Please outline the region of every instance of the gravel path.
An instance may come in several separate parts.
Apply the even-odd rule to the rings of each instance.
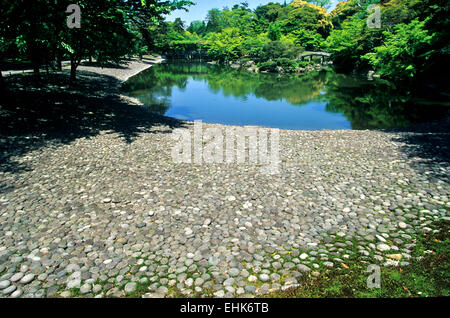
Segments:
[[[219,297],[252,296],[295,285],[301,275],[317,275],[318,268],[339,266],[356,253],[363,262],[389,266],[406,266],[410,260],[416,234],[438,219],[448,219],[449,202],[448,125],[439,139],[440,148],[425,148],[414,141],[428,138],[427,130],[389,132],[377,131],[280,131],[281,172],[273,176],[261,174],[258,164],[174,164],[171,155],[173,141],[169,125],[162,124],[139,132],[131,143],[115,130],[107,129],[87,138],[77,138],[67,143],[45,146],[10,159],[29,168],[21,172],[0,170],[0,182],[8,187],[0,188],[0,296],[5,297],[122,297],[138,291],[146,297],[166,297],[176,288],[186,295],[204,294]],[[81,70],[109,75],[123,80],[151,65],[134,62],[121,69],[100,69],[83,66]]]

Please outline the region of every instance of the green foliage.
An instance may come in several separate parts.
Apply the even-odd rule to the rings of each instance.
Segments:
[[[176,18],[174,22],[172,24],[173,31],[177,33],[183,33],[185,28],[184,23],[180,18]]]
[[[302,61],[298,61],[297,66],[303,68],[307,68],[305,67],[312,65],[310,66],[314,66],[317,63],[313,61],[303,60]]]
[[[187,27],[187,31],[191,33],[195,33],[200,36],[204,36],[206,33],[206,24],[204,21],[200,21],[196,20],[197,21],[192,21],[188,28]]]
[[[276,23],[271,23],[268,30],[268,38],[272,41],[276,41],[280,40],[282,35],[280,26]]]
[[[244,56],[247,56],[254,59],[258,59],[262,58],[264,54],[264,50],[266,46],[270,41],[266,34],[260,34],[254,37],[249,37],[245,38],[242,44],[242,49]]]
[[[269,4],[262,6],[260,6],[255,9],[255,13],[260,21],[266,23],[264,22],[272,23],[280,19],[284,16],[285,18],[286,14],[286,10],[281,4],[277,3],[269,3]]]
[[[326,8],[329,8],[331,4],[331,0],[307,0],[308,3],[311,3],[318,6]]]
[[[296,45],[305,49],[305,50],[312,51],[320,51],[322,48],[325,40],[324,39],[320,34],[310,31],[302,29],[293,32],[292,34]]]
[[[176,9],[184,8],[193,2],[185,0],[158,0],[146,1],[100,0],[96,2],[85,0],[79,1],[83,14],[83,28],[70,30],[65,27],[66,10],[69,0],[58,1],[55,6],[48,6],[45,0],[36,0],[32,7],[20,2],[1,0],[0,41],[0,62],[12,56],[31,61],[37,71],[42,64],[51,61],[71,58],[76,66],[82,58],[93,57],[104,63],[119,61],[121,56],[141,55],[148,51],[158,52],[170,56],[183,56],[183,52],[208,52],[209,57],[220,62],[241,59],[252,59],[259,63],[267,62],[267,69],[273,69],[273,60],[287,58],[294,63],[300,51],[326,51],[332,54],[332,59],[337,70],[344,71],[366,71],[373,68],[381,75],[396,81],[431,78],[449,58],[450,19],[448,0],[356,0],[340,1],[334,10],[327,14],[328,0],[293,0],[289,4],[269,3],[252,10],[244,3],[228,8],[210,10],[204,21],[194,21],[186,28],[182,20],[178,18],[171,22],[164,21],[164,16]],[[382,28],[376,29],[367,27],[368,7],[372,4],[380,4],[382,12]]]
[[[378,29],[373,29],[367,28],[365,19],[359,19],[355,15],[344,22],[341,29],[333,30],[325,42],[325,46],[328,51],[333,54],[333,60],[337,68],[343,70],[362,69],[367,66],[367,61],[361,59],[361,56],[372,51],[374,47],[381,45],[382,39],[380,36],[382,31]]]
[[[278,3],[269,3],[266,5],[257,7],[255,10],[255,13],[257,17],[257,22],[256,30],[259,32],[267,32],[268,28],[270,24],[276,22],[280,23],[288,17],[288,13],[293,9],[291,6],[285,6]]]
[[[209,54],[212,58],[222,62],[226,61],[233,60],[239,57],[243,42],[243,38],[240,33],[240,30],[236,28],[226,28],[219,33],[211,33],[208,37],[205,43]]]
[[[273,60],[269,61],[263,62],[259,64],[259,68],[261,72],[275,72],[277,71],[277,67],[278,65],[276,61],[271,61]]]
[[[330,12],[329,17],[333,25],[334,30],[335,29],[341,29],[341,26],[344,21],[348,18],[352,16],[361,11],[361,9],[356,2],[357,1],[343,1],[338,3],[335,9]]]
[[[424,66],[432,52],[427,49],[433,38],[425,28],[425,21],[420,21],[417,18],[408,24],[399,24],[395,26],[393,32],[386,31],[382,34],[386,37],[383,45],[374,48],[374,52],[365,54],[362,58],[367,59],[377,72],[383,76],[392,79],[401,79],[414,77],[419,70]]]
[[[75,70],[83,58],[94,57],[101,63],[118,62],[122,56],[137,54],[142,55],[152,44],[149,33],[150,27],[159,24],[163,19],[165,15],[176,9],[182,9],[193,2],[185,0],[154,0],[150,1],[132,0],[127,1],[119,0],[100,0],[96,1],[82,0],[77,2],[81,9],[82,17],[81,28],[69,29],[66,24],[67,15],[66,10],[71,1],[67,0],[56,1],[49,6],[48,1],[40,0],[33,1],[32,5],[23,1],[12,1],[2,0],[1,4],[0,35],[0,62],[7,58],[31,60],[36,75],[39,75],[39,66],[54,61],[60,61],[64,58],[70,59],[72,63],[72,79],[75,79]],[[182,26],[177,20],[176,28],[180,31]]]
[[[290,72],[294,72],[297,66],[297,63],[291,59],[287,58],[277,58],[277,59],[264,62],[260,63],[259,68],[260,66],[260,71],[275,72],[280,72],[280,71],[289,73]]]
[[[241,7],[237,7],[231,10],[225,9],[221,12],[224,20],[224,28],[238,28],[243,35],[249,36],[253,35],[256,21],[256,15],[250,11]]]
[[[339,4],[330,14],[334,29],[326,41],[325,46],[333,55],[333,60],[337,69],[349,71],[353,69],[366,70],[373,68],[381,75],[388,79],[398,82],[410,81],[434,81],[439,82],[440,66],[448,60],[450,51],[448,42],[450,26],[450,20],[449,16],[450,2],[443,0],[393,0],[381,2],[382,20],[381,29],[371,29],[366,26],[367,14],[366,10],[369,5],[380,2],[376,0],[351,0]]]
[[[300,4],[291,11],[289,13],[287,19],[282,21],[285,33],[292,32],[296,30],[305,30],[315,32],[320,34],[324,36],[328,35],[330,31],[332,26],[325,11],[315,6],[306,4],[306,1],[305,4]]]
[[[277,41],[271,41],[266,44],[263,49],[262,58],[264,60],[268,60],[272,59],[283,58],[293,59],[297,56],[298,51],[294,44],[284,38],[283,40]]]
[[[325,9],[304,1],[296,1],[289,5],[284,5],[277,3],[271,3],[259,6],[252,12],[245,3],[221,10],[213,9],[209,11],[205,21],[193,21],[186,31],[198,34],[197,45],[205,47],[210,58],[221,62],[236,59],[246,59],[250,58],[258,62],[266,62],[270,60],[287,58],[292,60],[291,64],[295,64],[298,53],[305,49],[312,50],[318,50],[322,48],[323,38],[329,31],[331,24],[327,17]],[[166,43],[176,41],[171,34],[170,25],[158,32],[162,34],[159,46],[162,52],[176,49],[176,47]],[[186,34],[179,34],[186,38]]]
[[[213,32],[218,32],[225,27],[226,23],[222,13],[220,10],[215,8],[216,9],[211,9],[208,13],[206,19],[206,29],[208,33]]]

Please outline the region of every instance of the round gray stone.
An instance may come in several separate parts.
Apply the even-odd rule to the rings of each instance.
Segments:
[[[247,285],[244,287],[245,291],[252,293],[256,292],[256,286],[251,285]]]
[[[214,294],[214,296],[221,298],[223,298],[225,296],[225,292],[222,290],[218,290],[220,291],[216,291]]]
[[[270,276],[267,274],[263,274],[259,275],[259,280],[263,282],[266,282],[270,280]]]
[[[0,281],[0,290],[2,290],[10,286],[11,284],[12,283],[8,280],[2,280],[4,281]]]
[[[379,244],[378,246],[377,244],[377,249],[383,252],[384,251],[389,251],[391,249],[389,245],[385,244]]]
[[[135,291],[137,286],[135,282],[129,282],[131,283],[127,283],[124,288],[125,292],[130,293],[134,291]]]
[[[80,289],[80,293],[85,294],[90,292],[92,288],[90,284],[85,284],[81,286]]]
[[[12,285],[8,287],[4,289],[3,289],[2,293],[5,295],[8,295],[15,291],[17,288],[17,286],[13,285]]]
[[[20,283],[25,284],[27,284],[34,280],[35,276],[34,274],[28,274],[24,276],[20,281]]]
[[[238,276],[240,272],[239,269],[235,268],[231,268],[228,272],[229,275],[233,277]]]
[[[20,280],[24,275],[24,273],[20,272],[15,274],[10,278],[11,283],[12,282],[16,282]]]
[[[16,298],[20,297],[23,293],[23,291],[19,289],[16,290],[12,293],[10,297],[12,298]]]

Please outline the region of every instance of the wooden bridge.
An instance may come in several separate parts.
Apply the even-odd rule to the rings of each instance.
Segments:
[[[331,56],[331,54],[326,52],[307,52],[302,54],[299,57],[300,60],[305,60],[303,59],[308,58],[310,62],[311,61],[313,57],[320,57],[321,59],[321,61],[322,65],[325,61],[325,59],[329,59]]]

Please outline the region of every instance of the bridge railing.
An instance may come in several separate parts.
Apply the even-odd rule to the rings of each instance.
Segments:
[[[329,59],[331,56],[331,54],[326,52],[307,52],[302,54],[301,54],[298,59],[302,60],[306,58],[309,58],[309,61],[311,61],[313,57],[320,57],[321,59],[321,61],[322,65],[325,61],[325,59]]]

